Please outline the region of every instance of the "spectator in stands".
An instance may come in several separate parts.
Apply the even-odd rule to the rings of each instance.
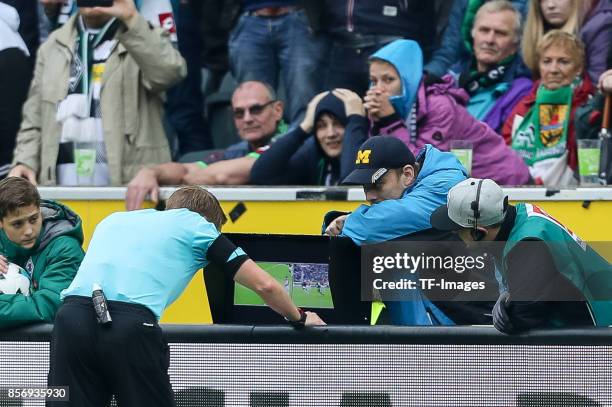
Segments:
[[[51,323],[60,304],[60,292],[71,284],[84,255],[82,248],[83,238],[81,219],[67,207],[57,202],[45,200],[41,200],[36,187],[22,178],[10,177],[0,181],[0,275],[7,272],[9,262],[17,265],[27,271],[31,280],[30,293],[0,294],[0,328],[11,328],[28,324],[45,322]]]
[[[529,78],[519,77],[522,61],[518,55],[521,32],[521,16],[510,2],[503,0],[486,1],[476,14],[470,37],[472,41],[469,48],[474,52],[452,68],[454,75],[458,77],[458,85],[471,95],[467,107],[468,112],[477,119],[486,123],[496,132],[500,132],[503,125],[512,109],[519,100],[529,92],[532,82]]]
[[[343,140],[346,132],[355,131],[357,127],[363,132],[367,130],[363,105],[359,96],[350,90],[339,89],[332,92],[324,92],[314,97],[309,104],[305,117],[300,126],[276,141],[262,157],[256,161],[251,172],[251,183],[265,185],[337,185],[348,173],[352,168],[356,150],[351,151],[344,148]]]
[[[507,291],[502,292],[493,310],[493,321],[496,328],[505,333],[515,333],[533,328],[570,327],[589,325],[612,326],[612,303],[610,295],[612,291],[612,268],[609,263],[566,227],[535,205],[520,203],[515,206],[508,204],[508,198],[497,184],[489,179],[467,179],[451,189],[448,195],[448,204],[437,209],[431,217],[431,225],[440,230],[458,230],[460,238],[472,246],[474,241],[499,242],[501,246],[493,252],[498,268],[507,284]]]
[[[198,47],[201,40],[196,23],[188,0],[179,1],[163,0],[134,0],[139,13],[152,27],[166,31],[171,42],[179,51],[185,60],[187,68],[186,78],[166,91],[165,115],[163,121],[168,131],[168,137],[172,156],[177,157],[192,151],[212,149],[212,141],[208,132],[203,114],[204,108],[201,87],[201,69],[200,65],[201,51]],[[65,24],[71,16],[78,11],[76,0],[40,0],[52,27],[59,27]]]
[[[587,0],[583,2],[579,0],[541,0],[531,2],[523,36],[522,51],[524,61],[533,74],[534,78],[538,78],[538,68],[539,60],[536,48],[543,36],[552,29],[559,29],[580,37],[586,45],[586,68],[592,81],[595,82],[599,76],[605,69],[606,52],[612,33],[612,0]]]
[[[15,144],[15,140],[21,120],[21,108],[26,98],[31,76],[31,64],[27,47],[18,32],[20,21],[16,9],[0,2],[0,94],[5,95],[0,101],[0,159],[0,179],[7,175],[11,166],[12,154]]]
[[[229,45],[230,66],[234,77],[238,82],[256,80],[270,84],[278,92],[281,82],[286,95],[288,122],[297,125],[302,118],[308,102],[320,89],[322,85],[320,69],[325,56],[324,47],[324,38],[314,33],[309,24],[305,11],[298,5],[298,0],[278,0],[274,1],[258,0],[241,0],[244,13],[239,19],[230,36]]]
[[[440,46],[435,51],[430,61],[425,65],[424,70],[429,74],[441,77],[458,62],[471,57],[472,49],[471,50],[472,41],[471,34],[474,17],[477,11],[487,0],[453,0],[447,25],[443,33]],[[527,0],[515,0],[511,2],[517,11],[524,17],[527,11]],[[465,38],[462,33],[466,34]]]
[[[64,303],[56,315],[51,345],[49,386],[68,386],[70,390],[69,405],[62,401],[49,404],[60,406],[108,406],[114,393],[118,406],[176,406],[168,372],[170,351],[158,323],[163,311],[178,298],[198,270],[212,262],[235,281],[251,289],[296,328],[312,325],[325,325],[317,315],[297,308],[281,285],[247,256],[245,252],[231,243],[220,231],[227,219],[217,199],[209,192],[196,185],[176,190],[168,200],[165,211],[148,210],[114,213],[97,225],[86,255],[73,282],[62,293]],[[92,304],[92,287],[97,283],[105,293],[111,320],[111,325],[96,322],[96,313]]]
[[[325,233],[332,236],[348,236],[358,245],[378,243],[424,232],[431,228],[429,218],[434,209],[446,202],[446,196],[451,187],[466,178],[465,170],[452,154],[442,152],[430,145],[424,146],[415,157],[405,144],[396,138],[388,136],[377,136],[369,139],[359,147],[356,157],[356,167],[342,183],[347,184],[361,185],[370,204],[360,206],[351,213],[338,216],[333,220],[329,221]],[[491,309],[481,309],[451,319],[447,312],[430,301],[418,291],[408,290],[407,296],[412,296],[408,301],[394,301],[386,303],[392,324],[405,325],[451,325],[465,323],[483,323],[484,313]],[[459,307],[459,303],[449,305],[451,309]]]
[[[415,153],[428,143],[444,151],[449,151],[451,140],[467,140],[473,143],[472,174],[491,177],[506,185],[517,185],[529,183],[529,170],[519,156],[505,145],[504,140],[488,126],[471,116],[464,107],[468,100],[466,91],[454,87],[452,76],[447,76],[440,82],[429,84],[422,76],[422,54],[418,44],[409,40],[398,40],[377,51],[370,59],[370,75],[371,87],[364,98],[367,111],[372,124],[371,135],[392,135],[400,139]],[[350,141],[358,145],[366,138],[365,134],[361,140]]]
[[[138,209],[148,194],[153,202],[157,202],[159,194],[159,185],[197,184],[216,185],[238,185],[248,183],[251,170],[254,163],[261,153],[267,149],[268,144],[277,133],[283,114],[283,103],[277,100],[274,90],[269,86],[261,82],[249,81],[238,86],[232,97],[232,105],[235,124],[242,141],[231,146],[224,151],[220,161],[208,165],[203,161],[188,164],[171,162],[142,168],[134,178],[129,182],[126,199],[126,209],[131,210]]]
[[[330,56],[325,65],[327,70],[325,89],[347,88],[363,96],[368,88],[368,78],[367,61],[371,54],[383,46],[397,39],[406,38],[417,41],[428,58],[433,50],[436,33],[435,1],[408,1],[390,2],[383,0],[356,1],[352,0],[321,0],[323,24],[322,29],[330,35],[331,45]]]
[[[33,183],[39,182],[45,185],[76,185],[82,175],[87,175],[90,185],[120,185],[130,180],[142,165],[166,162],[170,157],[166,136],[161,122],[163,91],[185,76],[185,62],[172,45],[165,32],[153,29],[137,11],[132,0],[116,0],[111,8],[82,8],[60,29],[54,32],[40,49],[33,83],[23,111],[24,115],[15,150],[11,175],[25,177]],[[75,148],[81,143],[88,143],[88,149]]]
[[[32,65],[39,46],[39,29],[38,6],[38,0],[0,0],[0,3],[3,3],[16,9],[19,16],[19,33],[26,45],[31,59]]]
[[[591,9],[587,11],[586,17],[580,31],[580,37],[586,47],[586,69],[592,82],[596,82],[601,75],[606,69],[606,56],[612,40],[612,0],[591,0]],[[589,0],[584,2],[588,4]]]
[[[205,98],[218,90],[222,83],[225,76],[230,69],[229,62],[229,49],[228,45],[230,33],[240,15],[240,0],[199,0],[190,2],[195,17],[199,19],[199,25],[203,47],[203,52],[201,56],[201,62],[203,66],[207,71],[207,77],[203,87],[203,96]]]
[[[539,65],[537,73],[541,80],[534,83],[530,93],[517,104],[504,125],[502,133],[508,144],[523,157],[536,184],[559,187],[576,184],[574,173],[577,167],[577,147],[574,122],[575,109],[586,102],[594,90],[588,75],[583,71],[584,61],[584,47],[581,41],[573,35],[561,30],[551,30],[543,37],[537,47]]]
[[[175,25],[166,24],[172,30],[176,32],[179,50],[186,62],[187,68],[187,74],[186,78],[167,92],[167,100],[165,105],[168,121],[176,134],[176,142],[172,147],[174,157],[180,157],[192,151],[208,150],[213,148],[212,138],[208,131],[204,116],[204,98],[202,92],[202,55],[203,47],[199,15],[196,13],[201,11],[200,4],[193,4],[194,0],[182,0],[175,11]],[[166,18],[171,22],[171,16]]]
[[[171,40],[175,45],[177,41],[173,12],[173,5],[178,3],[174,0],[136,0],[135,4],[139,13],[149,24],[155,28],[164,28],[168,33]],[[67,23],[70,17],[78,12],[78,9],[76,0],[39,0],[43,7],[44,11],[54,29],[58,28]]]

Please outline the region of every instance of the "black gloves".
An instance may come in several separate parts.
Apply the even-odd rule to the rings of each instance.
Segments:
[[[500,295],[494,307],[492,312],[493,322],[494,327],[498,330],[503,333],[510,334],[515,332],[515,328],[510,319],[508,312],[508,306],[507,301],[509,298],[509,292],[505,292]]]

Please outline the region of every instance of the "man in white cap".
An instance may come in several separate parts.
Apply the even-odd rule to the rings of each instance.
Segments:
[[[609,263],[570,230],[535,205],[521,202],[515,206],[508,204],[508,198],[500,187],[492,180],[471,178],[457,184],[448,192],[448,203],[438,208],[430,218],[433,227],[440,230],[457,230],[461,239],[471,245],[475,242],[500,242],[500,246],[493,245],[492,253],[508,289],[502,292],[493,310],[493,321],[496,328],[505,333],[514,333],[533,328],[582,326],[586,325],[607,326],[612,325],[612,268]]]

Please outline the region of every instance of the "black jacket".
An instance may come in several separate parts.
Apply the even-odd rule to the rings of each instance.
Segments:
[[[363,116],[352,115],[347,118],[341,157],[333,159],[327,157],[319,145],[314,135],[305,133],[299,126],[292,131],[281,137],[271,145],[269,149],[259,157],[252,168],[250,180],[252,184],[261,185],[337,185],[353,170],[355,158],[359,145],[355,143],[349,143],[350,140],[361,137],[353,137],[352,133],[367,134],[367,122]],[[327,178],[332,182],[326,183]]]
[[[353,33],[368,35],[397,36],[417,41],[427,56],[434,46],[436,35],[436,20],[435,1],[415,0],[312,0],[305,3],[305,8],[314,29],[320,29],[337,36]]]

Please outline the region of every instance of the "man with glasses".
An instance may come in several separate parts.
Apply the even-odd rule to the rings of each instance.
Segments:
[[[232,96],[232,105],[234,122],[242,141],[231,146],[226,149],[220,161],[208,165],[200,161],[193,163],[179,163],[171,162],[142,168],[128,185],[126,200],[126,208],[130,210],[139,209],[146,196],[150,195],[151,200],[157,204],[160,185],[198,184],[203,185],[239,185],[248,183],[251,169],[255,161],[262,152],[266,150],[271,140],[277,133],[283,114],[283,103],[277,100],[274,90],[267,84],[255,81],[248,81],[239,85]]]

